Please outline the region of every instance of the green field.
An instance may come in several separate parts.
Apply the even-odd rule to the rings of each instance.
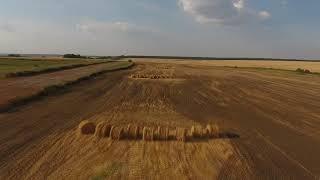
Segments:
[[[27,71],[33,71],[37,72],[38,71],[42,71],[47,69],[54,68],[69,66],[81,64],[90,64],[95,63],[98,61],[90,60],[48,60],[22,59],[4,58],[0,58],[0,78],[2,78],[6,76],[6,74],[11,73]]]

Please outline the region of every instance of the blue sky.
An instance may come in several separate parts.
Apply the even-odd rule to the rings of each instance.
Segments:
[[[297,58],[320,59],[320,25],[319,21],[320,13],[318,9],[320,1],[314,0],[303,1],[299,0],[176,0],[59,0],[2,0],[0,7],[0,53],[52,53],[56,54],[73,53],[96,55],[117,55],[126,52],[130,54],[160,55],[197,56],[233,57],[260,57],[283,58]]]

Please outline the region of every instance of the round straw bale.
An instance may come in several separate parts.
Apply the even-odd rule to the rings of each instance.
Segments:
[[[105,124],[102,130],[102,137],[109,137],[111,128],[111,125],[109,124]]]
[[[206,127],[206,134],[209,138],[212,137],[212,127],[209,123]]]
[[[164,129],[160,126],[158,126],[156,133],[156,140],[165,140],[165,133]]]
[[[152,135],[153,131],[151,128],[145,127],[143,129],[143,140],[146,141],[151,141],[153,138],[153,133]]]
[[[205,133],[203,128],[201,128],[203,127],[199,125],[197,126],[192,126],[190,134],[191,134],[191,137],[196,138],[201,138],[203,137]]]
[[[195,128],[196,132],[195,130],[196,134],[196,137],[199,138],[203,138],[204,137],[204,133],[203,128],[200,124],[199,126],[196,126]]]
[[[134,138],[136,139],[140,139],[141,136],[142,138],[141,134],[143,133],[140,133],[140,127],[138,126],[137,125],[134,129]]]
[[[93,135],[99,138],[103,137],[103,129],[106,123],[105,122],[101,122],[99,123],[98,123],[95,129],[95,134]]]
[[[90,134],[94,134],[95,133],[95,129],[96,125],[92,122],[86,121],[87,120],[83,121],[79,124],[78,128],[81,135],[82,134],[86,135]]]
[[[125,138],[125,135],[124,128],[120,128],[118,132],[118,136],[117,139],[120,140]]]
[[[208,129],[204,128],[202,132],[202,138],[209,138],[210,137],[210,133]]]
[[[125,133],[124,131],[126,138],[130,138],[130,130],[132,127],[130,123],[125,130]]]
[[[124,128],[120,127],[116,127],[112,126],[110,132],[110,138],[113,140],[120,140],[124,138],[125,137]]]
[[[144,127],[143,130],[143,140],[146,141],[147,139],[147,131],[148,131],[147,127]]]
[[[115,130],[116,132],[115,128],[116,129],[113,125],[110,130],[109,138],[110,137],[112,139],[116,139]]]
[[[190,135],[192,138],[196,138],[196,131],[195,133],[196,129],[195,131],[195,126],[192,126],[190,131]]]
[[[143,133],[143,127],[137,126],[137,132],[138,130],[137,137],[138,139],[142,139]]]
[[[126,137],[129,139],[137,139],[138,135],[138,131],[137,126],[128,125],[127,129],[126,130]]]
[[[216,125],[212,125],[212,133],[211,131],[212,137],[218,138],[219,136],[219,129],[218,125],[214,124]]]
[[[177,129],[175,128],[173,129],[169,129],[168,138],[168,140],[176,140],[177,133]]]
[[[168,140],[169,138],[169,129],[170,128],[166,127],[165,132],[165,140]]]
[[[155,135],[155,129],[153,128],[151,128],[151,134],[150,135],[151,141],[154,141],[155,137],[154,139]]]
[[[178,128],[177,130],[176,139],[179,141],[186,142],[187,138],[187,129],[183,128]]]

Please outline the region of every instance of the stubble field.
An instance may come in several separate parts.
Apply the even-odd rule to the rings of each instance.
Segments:
[[[209,62],[183,61],[137,60],[136,65],[131,69],[107,73],[90,80],[74,85],[70,91],[27,104],[15,111],[0,114],[0,179],[168,179],[317,179],[320,175],[319,163],[320,159],[320,76],[316,74],[304,74],[288,71],[247,68],[218,67]],[[218,125],[221,132],[227,132],[237,135],[233,138],[220,138],[197,140],[185,142],[170,141],[114,140],[107,138],[97,138],[92,135],[78,135],[78,125],[83,120],[98,123],[103,121],[118,126],[137,125],[142,127],[146,126],[185,127],[212,124]],[[316,71],[305,64],[305,68]]]

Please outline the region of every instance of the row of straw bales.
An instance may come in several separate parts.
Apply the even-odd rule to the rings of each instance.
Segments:
[[[172,79],[173,77],[166,75],[154,75],[138,74],[135,74],[131,75],[131,78],[135,78],[146,79]]]
[[[80,134],[87,135],[91,134],[98,138],[109,138],[113,140],[125,140],[123,139],[132,140],[157,141],[162,141],[175,140],[185,142],[189,140],[198,139],[219,138],[219,129],[217,125],[207,125],[206,127],[198,126],[193,126],[189,129],[185,128],[172,128],[159,126],[157,127],[142,127],[135,125],[130,124],[125,127],[117,126],[113,126],[105,122],[101,122],[96,125],[94,123],[87,121],[82,121],[79,126],[79,130]]]

